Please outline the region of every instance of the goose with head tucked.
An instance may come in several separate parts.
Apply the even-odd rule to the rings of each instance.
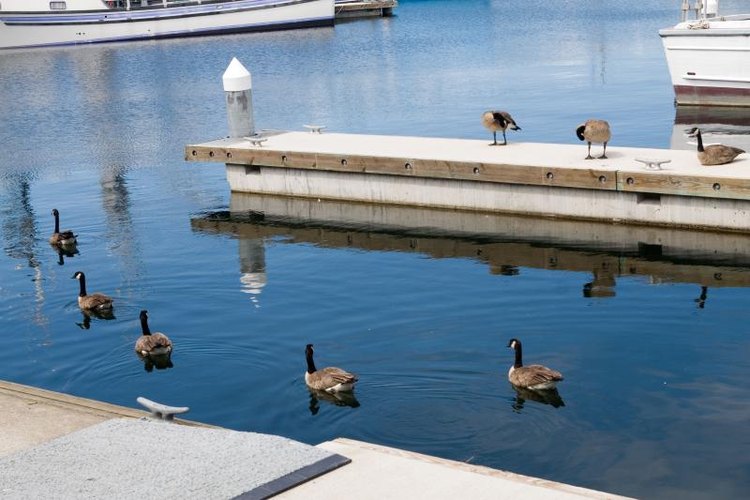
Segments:
[[[509,113],[505,111],[491,110],[482,114],[482,122],[485,127],[493,133],[493,143],[490,143],[491,146],[496,145],[507,145],[506,130],[509,129],[516,131],[520,131],[521,129],[516,123]],[[497,131],[502,131],[504,142],[501,144],[497,142],[496,135]]]
[[[705,166],[720,165],[730,163],[739,155],[746,152],[744,150],[736,147],[719,144],[712,144],[704,147],[701,132],[698,127],[694,127],[687,131],[688,135],[697,139],[697,155],[700,163]]]
[[[86,278],[83,272],[78,271],[71,277],[74,279],[78,279],[80,286],[80,291],[78,297],[78,304],[81,309],[97,312],[104,312],[111,311],[113,307],[113,299],[110,297],[102,293],[87,294],[86,285]]]
[[[52,212],[54,219],[54,231],[50,237],[49,242],[51,245],[63,248],[69,248],[75,246],[77,242],[76,235],[70,230],[60,231],[59,212],[55,207]]]
[[[595,159],[591,154],[591,147],[592,143],[603,144],[603,152],[599,159],[607,159],[606,152],[607,145],[611,138],[611,131],[608,121],[597,119],[590,119],[576,128],[576,136],[582,141],[587,141],[588,145],[588,153],[586,159]]]
[[[317,371],[313,358],[313,345],[308,343],[305,350],[307,365],[307,370],[305,373],[305,382],[310,389],[329,392],[348,392],[353,390],[355,384],[358,380],[357,376],[342,369],[337,367],[326,367]]]
[[[171,341],[164,333],[158,332],[151,332],[148,323],[148,313],[145,309],[140,312],[140,318],[142,334],[137,340],[135,344],[135,350],[140,356],[147,357],[164,356],[171,353],[173,346]]]
[[[515,361],[508,373],[508,379],[514,386],[526,389],[535,390],[549,390],[555,388],[557,383],[564,379],[561,373],[542,365],[532,365],[524,366],[522,360],[522,347],[521,342],[517,339],[513,338],[508,342],[508,347],[514,349],[515,353]]]

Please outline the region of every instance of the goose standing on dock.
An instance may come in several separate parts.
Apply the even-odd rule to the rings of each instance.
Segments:
[[[113,307],[113,299],[105,294],[99,293],[88,295],[86,289],[86,278],[83,272],[77,271],[71,278],[79,280],[80,290],[78,297],[78,304],[81,309],[102,313],[111,311]]]
[[[54,231],[49,240],[49,243],[54,246],[65,248],[69,248],[75,246],[77,242],[76,237],[72,230],[60,231],[59,212],[55,207],[52,212],[54,219]]]
[[[149,356],[164,356],[169,355],[172,351],[173,346],[171,341],[164,333],[158,332],[151,333],[148,323],[148,313],[145,309],[140,312],[140,318],[142,334],[137,340],[135,344],[135,350],[139,355],[144,357]]]
[[[557,382],[562,381],[563,377],[561,373],[542,365],[535,365],[523,366],[522,359],[522,347],[521,342],[517,339],[513,338],[508,342],[508,347],[514,349],[515,353],[515,361],[508,373],[508,379],[514,386],[533,390],[550,390],[556,387]]]
[[[697,139],[697,154],[700,163],[705,166],[718,165],[730,163],[740,154],[745,153],[744,150],[736,147],[718,144],[714,144],[704,147],[700,129],[696,127],[694,127],[687,131],[688,135]]]
[[[607,145],[611,138],[611,130],[608,122],[604,120],[594,119],[590,119],[577,127],[576,134],[580,141],[587,141],[588,145],[588,156],[584,159],[595,159],[591,154],[591,147],[592,143],[603,144],[603,153],[597,159],[607,159],[606,152]]]
[[[305,373],[305,382],[309,388],[320,391],[333,392],[348,392],[353,390],[358,378],[355,374],[350,373],[340,368],[334,367],[327,367],[317,371],[313,358],[313,345],[308,343],[305,350],[307,365],[307,370]]]
[[[521,130],[509,113],[505,111],[490,110],[492,111],[486,111],[482,116],[482,122],[484,126],[493,133],[493,142],[489,145],[507,145],[506,132],[507,128],[516,131]],[[497,131],[502,131],[504,142],[501,144],[497,142],[496,135]]]

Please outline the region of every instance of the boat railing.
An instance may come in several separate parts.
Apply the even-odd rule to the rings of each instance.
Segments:
[[[226,3],[240,0],[108,0],[104,2],[107,7],[112,10],[131,10],[160,8],[166,8],[180,6],[205,4]]]
[[[690,0],[682,0],[681,9],[681,22],[687,22],[690,12],[694,12],[694,20],[700,20],[717,16],[719,7],[719,0],[697,0],[691,5]]]

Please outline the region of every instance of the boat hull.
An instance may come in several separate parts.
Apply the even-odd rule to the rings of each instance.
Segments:
[[[712,21],[709,28],[693,28],[687,27],[689,23],[684,23],[674,28],[660,31],[677,103],[681,105],[742,106],[750,106],[750,24],[749,20],[723,24],[719,21]]]
[[[62,13],[16,13],[0,12],[0,49],[100,43],[159,38],[168,38],[226,33],[273,30],[317,26],[332,26],[334,22],[334,0],[247,0],[241,1],[125,11],[113,11],[109,10]]]

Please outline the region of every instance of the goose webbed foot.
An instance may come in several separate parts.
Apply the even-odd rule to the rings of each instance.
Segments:
[[[608,157],[604,154],[602,154],[602,155],[597,158],[599,159],[608,159]]]
[[[591,160],[595,158],[589,154],[586,158],[585,156],[585,160]]]

